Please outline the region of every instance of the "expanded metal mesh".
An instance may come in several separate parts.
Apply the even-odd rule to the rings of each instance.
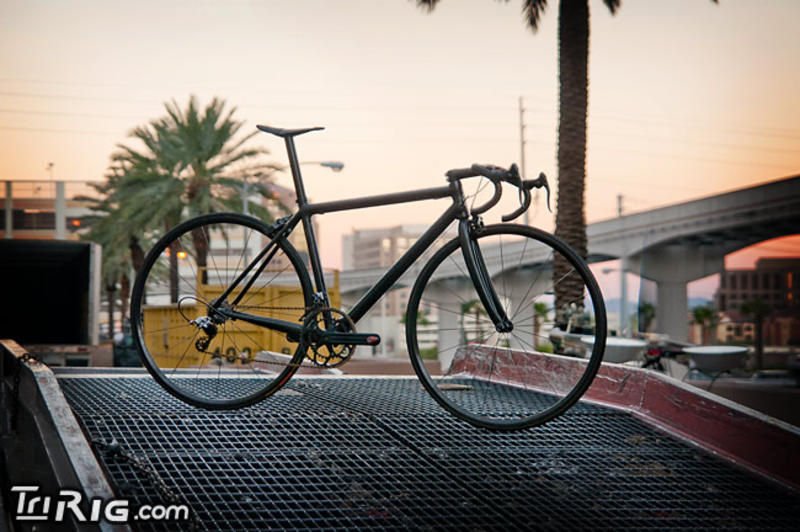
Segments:
[[[59,382],[105,467],[117,494],[140,504],[160,499],[159,481],[192,507],[197,524],[210,530],[281,529],[435,529],[474,530],[543,529],[570,530],[712,529],[795,530],[800,518],[800,495],[744,471],[655,429],[628,414],[583,403],[545,426],[521,432],[500,433],[477,429],[451,417],[430,398],[415,379],[295,379],[280,393],[254,406],[237,411],[211,412],[193,408],[171,397],[148,377],[64,378]],[[135,462],[101,449],[112,440]],[[155,474],[143,474],[141,463],[147,464]],[[175,522],[161,526],[161,530],[176,529]]]

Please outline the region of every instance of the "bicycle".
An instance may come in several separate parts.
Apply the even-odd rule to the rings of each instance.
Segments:
[[[446,186],[312,204],[307,199],[294,142],[296,136],[324,128],[286,129],[258,126],[260,130],[284,138],[297,199],[297,211],[268,225],[251,216],[229,213],[202,215],[179,224],[162,237],[148,253],[133,288],[131,308],[133,334],[146,369],[169,393],[190,404],[207,409],[231,409],[251,405],[277,392],[301,366],[337,367],[347,362],[357,346],[375,346],[381,342],[380,334],[357,332],[355,326],[421,257],[429,257],[413,283],[405,316],[407,346],[413,367],[423,386],[440,405],[459,418],[482,428],[510,430],[535,426],[556,417],[573,405],[588,388],[601,363],[606,337],[606,309],[597,282],[584,261],[560,239],[539,229],[510,223],[530,206],[532,188],[545,188],[549,207],[549,185],[544,174],[533,180],[522,180],[517,168],[479,165],[448,171]],[[347,312],[336,307],[337,293],[330,290],[320,261],[312,217],[332,212],[447,198],[453,200],[449,207],[366,292]],[[548,381],[540,370],[565,354],[552,354],[544,328],[547,323],[591,336],[586,361],[569,360],[569,370]],[[517,188],[521,205],[498,224],[484,225],[482,215],[500,201],[504,183]],[[465,195],[462,180],[479,176],[478,191],[492,183],[495,192],[481,205],[475,206],[477,195]],[[435,355],[443,366],[443,375],[431,374],[423,359]],[[448,237],[450,224],[457,224],[457,237]],[[302,240],[291,232],[301,224]],[[451,238],[441,246],[435,245],[441,237]],[[294,243],[305,247],[301,255]]]

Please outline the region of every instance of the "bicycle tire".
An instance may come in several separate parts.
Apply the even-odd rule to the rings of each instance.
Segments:
[[[424,387],[437,403],[457,417],[479,427],[496,430],[517,430],[540,425],[562,414],[575,404],[590,385],[602,362],[607,330],[605,306],[598,284],[585,262],[565,243],[553,235],[537,229],[516,224],[497,224],[473,230],[473,237],[480,245],[492,278],[493,285],[517,333],[498,333],[484,311],[467,272],[458,240],[453,239],[438,250],[424,266],[411,291],[406,318],[407,345],[413,367]],[[588,356],[586,360],[569,359],[566,351],[550,355],[539,352],[546,346],[537,343],[543,335],[545,322],[538,325],[535,315],[537,298],[540,303],[554,302],[552,263],[557,252],[573,267],[560,281],[581,282],[580,306],[575,305],[574,312],[581,310],[578,320],[592,327],[587,330]],[[422,355],[423,351],[431,353],[431,340],[420,340],[422,330],[429,337],[436,333],[435,349],[443,374],[438,377],[427,368]],[[559,375],[559,382],[548,383],[541,372],[551,362],[550,357],[558,357],[558,363],[572,369]],[[530,344],[526,339],[527,330],[532,330]],[[443,343],[446,338],[453,340],[454,346]],[[556,308],[549,308],[545,314],[556,313]],[[535,286],[537,296],[529,298]],[[574,308],[568,300],[567,311]]]
[[[164,235],[147,254],[141,272],[136,278],[131,299],[131,326],[142,362],[154,379],[172,395],[191,405],[212,410],[233,409],[251,405],[276,392],[296,371],[305,355],[305,348],[299,343],[293,344],[275,331],[230,319],[214,324],[216,335],[208,334],[196,324],[198,318],[210,315],[209,304],[245,267],[272,238],[274,230],[257,219],[236,213],[217,213],[199,216],[179,224]],[[233,309],[258,315],[266,315],[299,322],[311,304],[313,290],[304,264],[298,252],[285,238],[275,241],[277,249],[250,289]],[[231,302],[239,292],[235,291],[226,299]],[[204,349],[198,343],[210,337]]]

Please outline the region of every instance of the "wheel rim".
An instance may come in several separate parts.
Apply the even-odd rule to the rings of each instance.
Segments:
[[[459,417],[479,426],[502,429],[516,429],[540,424],[558,415],[574,404],[590,383],[602,359],[606,330],[604,303],[592,274],[571,250],[549,235],[522,226],[500,225],[482,229],[478,240],[499,298],[515,329],[509,333],[497,333],[468,276],[460,248],[455,240],[444,246],[423,269],[411,295],[407,325],[409,349],[416,370],[426,388],[440,404]],[[559,273],[558,282],[580,285],[580,296],[573,295],[564,312],[558,312],[558,321],[568,320],[570,331],[567,342],[553,345],[562,334],[557,332],[553,264],[555,255],[561,255],[570,266],[567,274]],[[436,352],[442,375],[437,375],[423,363],[423,358],[430,358]]]
[[[232,408],[251,404],[277,390],[296,370],[304,351],[297,342],[289,341],[285,335],[238,320],[225,319],[211,310],[211,305],[269,241],[268,228],[256,220],[236,215],[211,215],[182,224],[165,235],[148,254],[142,273],[137,279],[131,306],[134,335],[139,345],[144,363],[156,379],[172,394],[189,403],[206,408]],[[259,316],[268,316],[298,323],[305,312],[310,291],[301,260],[290,246],[282,245],[237,304],[233,304],[242,288],[235,289],[226,300],[231,309]]]

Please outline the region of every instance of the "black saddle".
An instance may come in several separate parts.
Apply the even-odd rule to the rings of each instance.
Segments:
[[[317,127],[294,129],[288,129],[271,127],[263,125],[257,125],[257,128],[262,131],[281,137],[285,138],[292,137],[303,134],[308,132],[320,130],[324,130],[324,127]]]

